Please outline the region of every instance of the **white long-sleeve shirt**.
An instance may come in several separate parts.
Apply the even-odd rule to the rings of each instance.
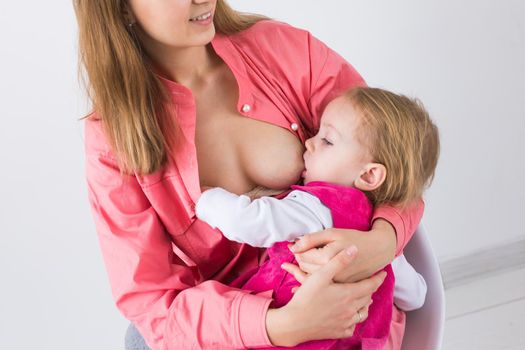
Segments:
[[[262,197],[252,201],[248,196],[233,194],[221,188],[214,188],[203,192],[196,205],[196,214],[199,219],[204,221],[214,228],[218,228],[227,239],[257,247],[271,247],[275,242],[292,241],[306,234],[316,232],[333,227],[331,212],[318,198],[307,192],[297,190],[291,191],[284,199],[278,199],[271,197]],[[392,266],[396,280],[394,292],[394,303],[404,311],[414,310],[422,306],[426,295],[427,287],[423,278],[408,262],[402,254],[393,261]]]

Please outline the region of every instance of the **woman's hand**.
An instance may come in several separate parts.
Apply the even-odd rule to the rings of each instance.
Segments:
[[[359,253],[356,259],[349,268],[343,270],[336,275],[334,279],[337,282],[354,282],[370,276],[391,262],[394,258],[396,245],[396,236],[395,231],[391,224],[386,221],[381,219],[375,220],[371,231],[367,232],[344,229],[329,229],[315,233],[306,235],[297,240],[290,248],[295,255],[301,269],[305,272],[311,274],[318,270],[340,252],[354,244],[358,249]]]
[[[371,297],[384,280],[386,274],[382,272],[372,277],[356,283],[335,283],[333,279],[335,275],[349,268],[350,263],[355,259],[357,249],[353,246],[342,251],[335,256],[325,265],[310,275],[306,276],[297,268],[295,269],[289,264],[282,267],[294,275],[298,280],[302,281],[302,285],[298,287],[289,303],[281,308],[268,310],[266,321],[266,327],[269,338],[274,346],[294,346],[300,343],[311,340],[346,338],[352,336],[356,324],[365,320],[368,315],[368,308],[371,303]]]

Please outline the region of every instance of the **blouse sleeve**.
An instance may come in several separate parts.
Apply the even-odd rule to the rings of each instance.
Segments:
[[[422,199],[419,199],[403,210],[398,208],[386,205],[380,206],[374,210],[373,221],[380,218],[389,222],[394,228],[396,232],[397,241],[396,246],[396,257],[402,254],[403,250],[410,240],[415,232],[422,218],[425,206]]]
[[[271,345],[265,330],[265,317],[271,299],[227,286],[212,280],[196,285],[192,270],[175,256],[171,241],[162,224],[134,176],[121,175],[114,158],[100,147],[100,129],[92,126],[89,120],[86,124],[86,169],[89,199],[103,256],[116,305],[124,316],[135,324],[151,349],[159,349],[252,348]]]
[[[364,80],[351,64],[347,62],[344,58],[309,33],[308,34],[308,44],[310,59],[310,91],[308,104],[316,132],[319,127],[321,116],[327,104],[332,100],[347,90],[353,87],[366,85]]]
[[[333,99],[352,87],[359,86],[364,86],[365,82],[359,74],[347,61],[309,33],[308,37],[309,43],[310,66],[311,76],[311,87],[309,103],[310,114],[313,116],[313,123],[315,131],[318,129],[322,112],[328,103]],[[388,206],[381,206],[377,208],[374,213],[373,220],[380,218],[384,219],[392,224],[396,232],[397,238],[396,256],[399,256],[414,233],[422,217],[424,209],[424,202],[420,199],[410,206],[403,210]]]

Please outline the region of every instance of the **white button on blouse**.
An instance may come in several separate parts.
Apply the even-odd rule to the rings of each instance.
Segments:
[[[244,104],[242,107],[242,111],[245,113],[247,113],[251,110],[251,106],[247,104]]]
[[[298,129],[298,124],[294,123],[293,122],[290,126],[293,131],[297,131]]]

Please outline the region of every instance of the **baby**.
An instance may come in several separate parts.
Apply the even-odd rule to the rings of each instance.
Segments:
[[[403,207],[420,197],[433,178],[439,153],[439,138],[437,129],[420,103],[381,89],[360,87],[352,89],[328,104],[322,116],[318,134],[307,140],[304,156],[303,186],[292,186],[292,190],[285,198],[262,197],[255,200],[246,195],[237,196],[220,188],[214,188],[203,192],[196,206],[197,216],[215,228],[219,228],[228,239],[258,247],[268,247],[269,259],[252,275],[242,277],[242,288],[256,292],[273,290],[273,307],[282,307],[292,298],[292,289],[299,285],[295,278],[280,267],[284,262],[297,263],[286,245],[300,236],[333,227],[366,231],[370,229],[373,205],[387,204]],[[356,327],[354,335],[347,339],[314,341],[297,345],[296,349],[378,349],[384,346],[388,338],[393,302],[400,308],[406,311],[418,308],[423,304],[426,292],[426,285],[423,279],[401,255],[390,265],[385,268],[387,275],[383,284],[374,294],[367,319]]]

